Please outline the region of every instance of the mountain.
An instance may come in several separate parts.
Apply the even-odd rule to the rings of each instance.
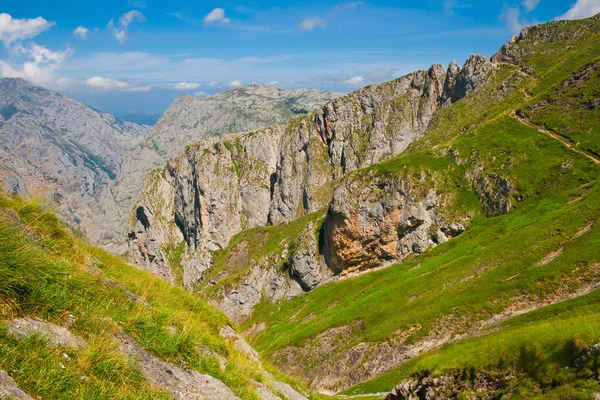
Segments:
[[[21,79],[4,78],[0,80],[0,166],[2,185],[14,194],[43,196],[57,203],[59,212],[78,229],[89,234],[91,239],[98,241],[105,231],[110,235],[111,227],[105,224],[104,219],[98,212],[102,203],[111,200],[104,195],[107,184],[116,178],[125,154],[142,140],[148,131],[148,127],[118,120],[114,116],[100,112],[59,94],[30,84]]]
[[[338,95],[333,93],[313,90],[285,90],[274,87],[249,86],[201,99],[189,96],[178,98],[155,127],[121,121],[110,114],[102,113],[57,93],[32,85],[21,79],[0,79],[0,162],[2,185],[18,195],[40,195],[57,204],[61,215],[91,240],[116,253],[126,252],[126,223],[133,201],[137,197],[143,177],[153,168],[179,153],[189,143],[207,137],[217,136],[223,133],[251,129],[274,123],[285,123],[294,113],[303,113]]]
[[[321,106],[326,102],[339,96],[339,94],[323,91],[303,89],[286,90],[273,86],[250,85],[207,97],[199,98],[183,95],[176,99],[158,122],[150,131],[147,137],[129,152],[127,156],[113,190],[123,217],[114,224],[125,228],[128,214],[140,192],[142,181],[151,169],[164,166],[167,160],[180,154],[184,147],[202,139],[218,136],[228,133],[242,132],[274,124],[285,124],[293,115],[304,114]]]
[[[226,317],[199,297],[172,287],[164,282],[125,263],[119,258],[72,237],[50,210],[33,201],[28,202],[0,191],[0,397],[15,399],[184,399],[230,400],[239,399],[306,400],[305,396],[283,381],[280,373],[274,376],[272,367],[267,371],[262,365],[256,353],[230,325]]]
[[[446,70],[438,64],[386,83],[369,86],[331,101],[311,113],[291,119],[285,126],[275,125],[253,131],[208,139],[186,146],[184,152],[148,174],[130,218],[130,260],[153,274],[204,296],[237,322],[262,356],[318,393],[382,397],[390,399],[437,398],[548,398],[595,398],[600,336],[597,301],[600,283],[599,177],[600,60],[600,15],[585,20],[552,22],[527,28],[491,58],[472,55],[462,67],[453,62]]]

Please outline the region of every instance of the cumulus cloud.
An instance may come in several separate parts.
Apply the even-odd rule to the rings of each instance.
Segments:
[[[268,82],[267,85],[268,86],[274,86],[278,85],[278,81],[270,81],[272,82]]]
[[[228,86],[233,87],[238,87],[242,85],[242,81],[238,80],[235,80],[231,82],[228,85]]]
[[[174,85],[173,89],[178,90],[191,90],[198,89],[201,85],[197,83],[184,81]]]
[[[195,97],[201,98],[207,96],[207,93],[203,91],[198,91],[193,94],[194,98]]]
[[[215,8],[204,17],[203,21],[205,26],[212,23],[219,23],[226,24],[230,22],[230,19],[225,16],[225,12],[224,9],[220,8]]]
[[[365,81],[364,77],[360,76],[355,76],[351,78],[344,81],[343,83],[349,85],[355,85],[353,86],[359,85]]]
[[[122,81],[112,78],[103,77],[97,76],[86,79],[86,85],[90,88],[101,91],[113,91],[136,92],[147,92],[151,90],[153,86],[141,86],[128,82]]]
[[[108,27],[112,35],[116,38],[119,43],[123,44],[127,38],[128,34],[128,29],[130,24],[135,21],[141,22],[145,22],[146,20],[145,16],[140,12],[136,10],[132,10],[120,16],[118,22],[118,26],[112,18],[109,22]]]
[[[557,19],[572,20],[587,18],[595,15],[600,13],[600,1],[596,0],[579,0],[573,4],[569,10],[564,14],[558,17]]]
[[[54,89],[62,89],[67,87],[72,81],[55,76],[56,70],[61,66],[65,59],[72,55],[73,51],[68,47],[63,51],[54,51],[32,42],[26,47],[20,44],[16,45],[12,48],[13,53],[19,55],[24,55],[26,59],[21,65],[13,65],[5,61],[0,61],[0,78],[6,77],[13,78],[22,78],[34,84]]]
[[[8,47],[14,42],[30,39],[38,35],[42,32],[49,29],[56,24],[54,22],[50,22],[41,17],[30,19],[15,19],[6,13],[0,13],[0,41],[4,43],[4,45]]]
[[[541,0],[523,0],[521,3],[522,5],[528,12],[533,10],[539,5],[540,1]]]
[[[209,87],[216,87],[220,85],[221,83],[218,81],[212,81],[209,83]]]
[[[317,28],[325,28],[326,24],[326,20],[322,18],[316,17],[312,18],[305,18],[300,24],[300,28],[304,30],[313,30]]]
[[[89,31],[88,29],[82,26],[78,26],[73,32],[74,37],[75,36],[79,36],[82,39],[86,39],[87,35]]]

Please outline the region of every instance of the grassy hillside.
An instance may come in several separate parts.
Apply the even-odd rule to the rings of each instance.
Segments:
[[[437,114],[427,135],[398,157],[369,168],[391,176],[407,169],[441,172],[443,182],[458,182],[452,177],[463,175],[471,182],[471,195],[480,195],[482,212],[476,213],[466,233],[420,256],[407,259],[403,263],[353,279],[328,284],[287,303],[262,304],[242,328],[265,326],[252,340],[255,347],[285,369],[310,381],[312,369],[320,368],[323,361],[345,357],[361,343],[376,346],[400,340],[409,345],[418,345],[422,340],[436,338],[452,340],[480,336],[433,350],[345,393],[374,393],[388,391],[405,377],[434,375],[457,370],[478,372],[494,368],[499,375],[509,370],[518,371],[517,387],[506,389],[511,393],[527,397],[532,393],[560,398],[568,393],[583,393],[598,371],[562,372],[584,346],[599,342],[597,293],[547,308],[541,308],[591,291],[600,284],[600,231],[597,221],[600,211],[599,167],[593,160],[600,135],[598,128],[600,49],[598,42],[600,17],[584,21],[555,22],[530,30],[523,40],[513,44],[516,66],[499,64],[491,80],[471,95]],[[492,217],[481,192],[500,181],[510,182],[510,213]],[[335,340],[326,356],[319,352],[326,340]],[[350,335],[331,339],[327,336],[346,328]],[[363,171],[356,171],[344,179],[359,179]],[[520,317],[510,318],[536,309],[540,310]],[[471,207],[468,200],[457,207]]]
[[[228,324],[226,317],[198,297],[176,288],[123,262],[117,258],[71,237],[59,223],[53,213],[33,201],[24,201],[0,193],[0,321],[8,321],[18,317],[30,317],[69,327],[67,320],[75,318],[68,330],[86,340],[88,346],[78,351],[64,347],[54,348],[39,334],[20,341],[9,335],[2,322],[0,329],[0,370],[6,371],[24,391],[37,398],[68,398],[91,399],[122,398],[138,399],[169,398],[168,393],[148,383],[135,364],[119,351],[115,336],[124,331],[150,353],[163,360],[211,375],[221,380],[241,398],[258,399],[253,382],[265,380],[256,363],[219,336],[219,328]],[[220,369],[220,357],[227,360],[226,369]],[[199,345],[209,351],[199,352]]]
[[[491,371],[501,376],[516,376],[505,391],[515,393],[517,398],[564,398],[593,399],[592,393],[600,392],[600,388],[595,380],[599,376],[598,360],[593,360],[582,368],[577,368],[575,363],[585,346],[600,340],[600,290],[596,290],[587,295],[558,304],[546,307],[501,323],[499,329],[489,330],[486,335],[450,344],[409,361],[403,366],[345,392],[347,394],[374,393],[386,391],[409,376],[439,375],[456,372],[472,375],[480,371]]]

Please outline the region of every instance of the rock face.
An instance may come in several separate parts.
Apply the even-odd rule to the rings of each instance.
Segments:
[[[291,119],[285,127],[277,125],[250,132],[205,140],[188,146],[182,154],[170,160],[161,183],[168,201],[158,204],[144,194],[138,202],[130,223],[130,257],[142,267],[166,279],[175,267],[168,262],[167,251],[180,244],[172,227],[177,226],[185,242],[179,268],[183,269],[185,288],[196,288],[213,266],[213,252],[227,247],[234,235],[251,228],[284,223],[325,208],[332,202],[324,233],[325,249],[320,249],[314,231],[320,227],[309,226],[290,252],[281,256],[286,260],[287,270],[283,271],[268,257],[280,257],[272,253],[259,262],[261,266],[248,268],[246,275],[226,291],[218,290],[210,293],[220,293],[213,299],[236,321],[243,320],[264,297],[271,300],[301,294],[297,289],[310,290],[344,271],[374,267],[402,258],[411,253],[419,253],[460,233],[464,228],[463,221],[447,219],[442,212],[447,200],[434,189],[426,196],[414,196],[406,182],[357,182],[353,188],[342,178],[350,172],[398,155],[414,141],[425,135],[429,124],[439,107],[457,101],[485,82],[494,67],[485,57],[471,56],[462,69],[452,62],[447,73],[437,63],[427,71],[419,71],[386,83],[372,85],[333,100],[316,112]],[[360,247],[368,242],[375,254],[371,260],[359,260]],[[370,224],[373,220],[380,226],[370,226],[371,232],[349,232],[362,227],[351,224]],[[343,204],[343,198],[353,192],[355,204]],[[349,229],[347,238],[340,237],[345,225]],[[388,186],[387,192],[376,189],[378,184]],[[373,192],[380,192],[381,197],[369,199]],[[359,203],[364,209],[350,211]],[[156,215],[167,216],[157,223]],[[339,216],[353,220],[342,221]]]
[[[290,271],[291,275],[300,285],[304,291],[310,291],[329,279],[330,273],[324,261],[318,252],[319,248],[316,233],[316,228],[312,222],[306,225],[304,230],[297,240],[292,251],[292,255],[290,258]]]
[[[379,174],[377,170],[371,169],[361,173],[353,174],[342,181],[335,191],[330,206],[328,216],[325,222],[323,235],[325,239],[324,252],[329,267],[337,274],[346,274],[358,270],[376,267],[388,262],[396,262],[410,254],[420,254],[430,248],[462,233],[468,223],[468,215],[454,215],[449,218],[447,210],[454,202],[451,194],[440,189],[435,174],[428,174],[424,172],[416,182],[401,172],[390,174]]]
[[[147,137],[128,153],[117,179],[118,183],[114,185],[112,189],[118,202],[119,209],[126,213],[119,225],[124,228],[129,213],[144,187],[142,183],[146,175],[154,168],[163,167],[168,160],[181,154],[185,146],[204,139],[215,137],[230,133],[243,132],[275,124],[284,124],[295,115],[301,115],[322,106],[326,102],[339,96],[335,93],[324,91],[301,89],[286,90],[271,86],[252,85],[235,89],[216,95],[200,98],[184,95],[176,99],[156,125],[151,129]],[[274,145],[266,143],[269,147]]]
[[[134,200],[139,197],[144,178],[153,168],[163,167],[168,159],[181,153],[185,145],[205,138],[254,129],[273,124],[283,124],[294,115],[304,114],[339,95],[334,93],[314,90],[285,90],[270,86],[248,86],[201,99],[189,96],[182,96],[176,100],[154,128],[118,120],[114,116],[100,112],[59,94],[30,84],[21,79],[0,79],[0,183],[8,190],[21,195],[41,195],[57,203],[64,219],[87,235],[89,239],[116,253],[126,252],[127,223]]]
[[[294,280],[289,278],[289,273],[275,267],[277,260],[272,260],[278,256],[275,254],[266,257],[250,268],[238,285],[232,288],[223,291],[214,296],[217,307],[230,317],[235,322],[240,323],[250,316],[253,310],[264,298],[274,302],[280,300],[289,300],[302,294],[302,287]]]
[[[6,190],[22,195],[40,195],[57,203],[62,216],[75,227],[87,234],[91,240],[97,242],[102,238],[108,242],[121,233],[109,222],[113,215],[100,213],[101,205],[106,205],[106,210],[114,210],[114,198],[105,189],[116,177],[126,152],[142,140],[148,131],[148,127],[120,121],[111,115],[102,113],[57,93],[32,85],[21,79],[4,78],[0,80],[0,182]]]

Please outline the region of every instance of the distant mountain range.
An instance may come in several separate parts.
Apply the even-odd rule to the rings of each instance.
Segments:
[[[186,95],[180,96],[166,112],[155,127],[126,121],[96,110],[55,92],[32,85],[21,79],[5,78],[0,81],[0,181],[5,188],[15,194],[42,196],[55,202],[65,219],[95,242],[99,243],[116,252],[125,252],[125,224],[144,177],[150,169],[164,164],[167,159],[180,153],[186,145],[207,137],[252,129],[275,123],[284,123],[293,115],[306,112],[339,95],[333,93],[311,90],[284,90],[274,87],[248,86],[200,99]],[[139,114],[138,122],[153,123],[155,115]]]

